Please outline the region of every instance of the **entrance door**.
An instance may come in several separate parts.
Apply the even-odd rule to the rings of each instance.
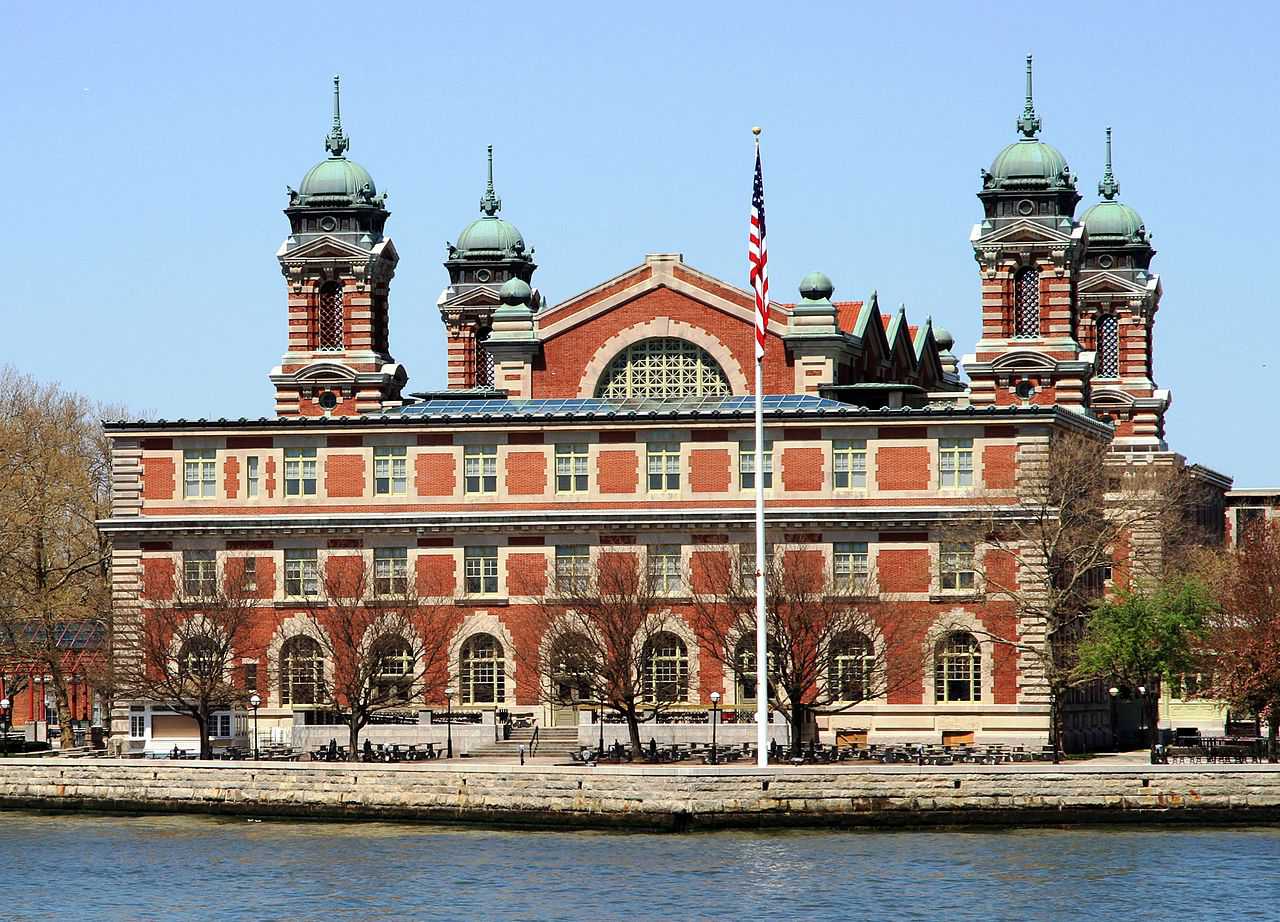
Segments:
[[[572,679],[557,679],[552,709],[552,725],[558,727],[569,727],[577,725],[580,705],[588,700],[588,695],[586,685]]]

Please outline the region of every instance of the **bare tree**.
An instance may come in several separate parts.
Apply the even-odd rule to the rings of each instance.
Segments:
[[[973,590],[990,602],[1006,602],[1013,611],[1013,630],[979,631],[996,644],[1007,645],[1018,651],[1024,683],[1043,685],[1050,709],[1050,739],[1057,759],[1062,739],[1064,694],[1083,681],[1077,669],[1076,649],[1084,634],[1093,603],[1103,597],[1109,577],[1116,586],[1154,585],[1195,539],[1192,514],[1198,487],[1176,456],[1162,455],[1147,457],[1116,454],[1107,440],[1070,430],[1054,432],[1041,447],[1023,446],[1016,491],[980,493],[978,514],[970,521],[949,528],[942,556],[969,561],[944,570],[977,570]]]
[[[233,558],[221,572],[210,567],[176,575],[155,573],[143,588],[148,601],[142,609],[139,630],[140,656],[120,663],[114,677],[117,689],[127,697],[159,702],[192,719],[197,727],[201,758],[211,758],[210,723],[216,712],[230,708],[247,694],[235,684],[233,674],[235,660],[250,650],[257,592],[245,585],[242,564]]]
[[[872,578],[865,561],[843,560],[839,574],[829,573],[823,554],[812,550],[794,550],[772,555],[764,563],[769,664],[766,688],[770,704],[788,717],[792,752],[797,754],[808,719],[818,708],[830,713],[843,712],[917,681],[922,667],[920,627],[892,614],[892,609],[878,604],[873,595]],[[721,551],[704,550],[694,554],[692,570],[694,623],[701,649],[738,677],[737,682],[759,694],[756,662],[756,569],[753,555],[727,548]]]
[[[306,681],[312,684],[317,703],[325,702],[344,717],[348,727],[348,759],[357,761],[360,734],[376,714],[407,707],[443,690],[448,680],[448,654],[454,619],[451,599],[423,595],[408,571],[406,556],[376,560],[372,573],[360,555],[332,555],[326,562],[325,573],[319,581],[319,595],[308,607],[309,616],[302,636],[319,650],[323,668],[303,665]],[[274,669],[288,683],[298,667],[279,655]]]
[[[648,710],[654,717],[673,704],[688,699],[688,650],[681,658],[678,638],[671,636],[670,604],[659,579],[652,576],[638,549],[617,548],[601,552],[596,560],[567,572],[553,573],[548,590],[537,604],[537,633],[543,640],[533,657],[546,694],[555,704],[563,691],[572,688],[577,696],[601,702],[604,708],[622,717],[627,725],[633,756],[641,751],[639,725],[642,714]]]
[[[0,371],[0,660],[23,664],[48,677],[55,698],[64,749],[74,745],[69,679],[83,661],[86,652],[66,649],[67,633],[79,634],[81,625],[105,622],[110,609],[106,578],[108,549],[94,523],[108,512],[110,488],[109,467],[94,406],[84,398],[6,369]]]

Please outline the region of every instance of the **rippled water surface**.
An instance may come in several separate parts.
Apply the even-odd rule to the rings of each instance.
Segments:
[[[1099,829],[984,832],[715,833],[684,835],[482,831],[414,825],[265,822],[195,817],[95,817],[0,813],[0,905],[5,919],[490,919],[936,919],[941,920],[1280,919],[1280,829],[1182,830]]]

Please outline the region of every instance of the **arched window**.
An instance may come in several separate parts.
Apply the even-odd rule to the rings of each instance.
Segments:
[[[1110,378],[1120,377],[1118,316],[1111,314],[1103,314],[1098,317],[1096,324],[1097,375],[1101,377]]]
[[[460,659],[461,701],[465,704],[481,705],[502,703],[505,699],[505,666],[503,646],[492,634],[479,633],[470,637],[463,645]]]
[[[380,702],[407,702],[412,697],[415,668],[415,658],[408,642],[398,635],[390,634],[377,639],[372,649],[373,666],[371,687],[373,700]]]
[[[314,705],[320,703],[324,674],[324,657],[319,642],[302,634],[287,639],[281,647],[279,676],[280,688],[280,701],[282,705]]]
[[[326,282],[320,287],[317,317],[318,351],[341,351],[344,347],[344,320],[343,289],[338,282]]]
[[[663,632],[654,636],[648,643],[644,652],[643,672],[645,697],[647,701],[665,703],[685,701],[687,697],[689,661],[686,646],[678,636],[669,632]]]
[[[935,661],[935,697],[938,702],[976,702],[981,700],[981,651],[977,641],[970,633],[956,632],[948,635],[938,646]]]
[[[833,701],[857,702],[866,700],[874,696],[873,682],[875,665],[874,647],[866,636],[856,631],[850,631],[837,636],[830,645],[829,684],[828,694]]]
[[[177,667],[180,678],[198,682],[207,683],[218,678],[215,674],[219,667],[217,645],[212,637],[198,636],[187,640],[180,649],[177,659]]]
[[[1015,293],[1014,336],[1019,337],[1038,337],[1040,333],[1040,271],[1032,266],[1019,271],[1015,277]]]
[[[753,632],[742,636],[736,645],[734,655],[735,699],[736,704],[756,704],[757,698],[756,637]],[[769,665],[769,684],[766,696],[772,700],[774,680],[776,673],[776,662],[771,638],[770,640]]]
[[[597,385],[596,396],[603,399],[620,401],[643,400],[683,400],[700,397],[728,396],[732,393],[728,380],[720,366],[707,351],[687,341],[676,338],[651,338],[629,345],[612,359]]]

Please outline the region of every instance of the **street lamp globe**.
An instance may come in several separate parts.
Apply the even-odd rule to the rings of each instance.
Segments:
[[[713,705],[718,704],[721,699],[721,693],[714,691],[710,694],[710,698]]]
[[[447,700],[451,700],[456,694],[456,689],[451,686],[446,688],[444,693]]]
[[[255,709],[259,707],[261,703],[261,697],[256,693],[251,695],[249,700],[250,706]]]
[[[1109,689],[1110,696],[1115,697],[1119,694],[1119,689],[1115,686],[1111,686]]]
[[[8,697],[4,697],[6,698],[0,699],[0,710],[4,711],[8,711],[11,705],[11,701]]]
[[[1145,695],[1147,691],[1146,686],[1139,686],[1137,690],[1138,690],[1139,695]]]

